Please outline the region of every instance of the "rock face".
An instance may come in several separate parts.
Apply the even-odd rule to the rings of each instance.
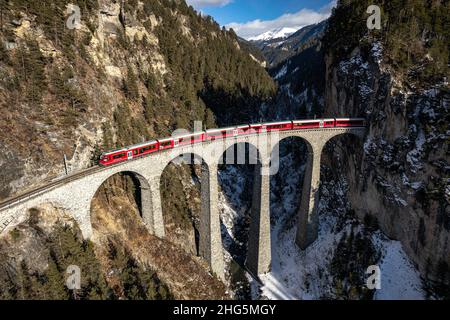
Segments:
[[[443,83],[429,84],[421,88],[412,88],[402,82],[397,73],[387,67],[383,60],[383,47],[379,42],[375,42],[367,49],[356,48],[346,57],[338,59],[331,55],[327,55],[326,104],[325,116],[362,116],[368,119],[369,130],[364,145],[348,149],[343,154],[343,163],[347,162],[346,173],[349,180],[349,196],[352,206],[360,218],[375,217],[381,228],[388,236],[401,242],[405,250],[415,263],[425,278],[437,280],[443,276],[441,271],[450,260],[449,243],[450,232],[449,173],[449,152],[448,145],[450,134],[448,125],[450,101],[449,88]]]
[[[3,151],[0,160],[2,183],[0,187],[0,200],[24,191],[29,187],[38,185],[47,178],[53,178],[64,174],[63,157],[67,156],[70,172],[85,168],[98,158],[99,152],[168,135],[177,128],[191,129],[194,120],[204,121],[207,127],[215,127],[215,117],[220,118],[239,101],[241,105],[251,102],[255,107],[275,89],[275,85],[263,68],[245,51],[235,46],[236,35],[223,31],[212,21],[204,19],[184,3],[164,0],[118,1],[103,0],[73,1],[81,10],[80,26],[72,30],[67,27],[69,0],[44,1],[44,3],[9,1],[7,6],[1,6],[0,47],[0,111],[3,115],[0,120],[0,143]],[[237,99],[226,100],[221,98],[235,89],[240,92]],[[237,79],[239,72],[247,75],[245,80]],[[249,112],[244,108],[238,108],[244,113]]]
[[[339,1],[330,19],[323,39],[326,69],[324,116],[362,116],[368,120],[368,133],[362,146],[351,140],[335,144],[335,150],[339,154],[349,186],[348,196],[352,206],[359,218],[365,221],[376,219],[383,232],[392,238],[400,241],[404,249],[416,265],[428,285],[436,283],[448,284],[450,259],[449,242],[450,204],[448,200],[449,180],[449,106],[450,96],[448,82],[448,49],[449,33],[443,28],[450,5],[445,1],[421,2],[409,2],[402,6],[399,1],[379,1],[384,12],[381,31],[367,30],[365,10],[372,2],[362,1]]]

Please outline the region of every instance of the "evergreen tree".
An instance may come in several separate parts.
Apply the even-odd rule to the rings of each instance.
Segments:
[[[67,289],[65,285],[65,281],[60,270],[59,271],[57,266],[53,259],[50,259],[47,270],[46,269],[45,276],[46,280],[44,285],[45,289],[46,299],[55,300],[66,300],[70,297]]]
[[[135,101],[139,98],[139,94],[138,81],[136,75],[133,70],[131,66],[128,66],[127,76],[124,85],[124,90],[128,98]]]

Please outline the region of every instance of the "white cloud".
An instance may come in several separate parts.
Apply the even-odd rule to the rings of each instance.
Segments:
[[[225,26],[228,28],[233,28],[236,33],[240,36],[247,39],[257,36],[270,30],[283,28],[293,28],[297,30],[308,25],[315,24],[324,20],[330,16],[332,8],[336,5],[336,0],[332,0],[329,4],[318,10],[303,9],[295,13],[287,13],[273,20],[262,20],[258,19],[244,23],[231,23]]]
[[[197,9],[206,7],[219,6],[224,6],[232,2],[232,0],[187,0],[187,3]]]

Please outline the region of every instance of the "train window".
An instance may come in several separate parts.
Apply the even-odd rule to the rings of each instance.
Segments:
[[[161,142],[161,146],[164,147],[171,146],[172,142],[170,141],[162,143]]]
[[[134,155],[138,155],[139,154],[139,150],[137,149],[136,149],[132,152],[134,152]]]
[[[142,148],[140,152],[142,153],[152,150],[153,150],[157,147],[154,145],[150,146],[148,146],[144,148]]]
[[[114,154],[113,159],[119,159],[125,157],[125,153],[120,153],[122,154],[115,155]]]

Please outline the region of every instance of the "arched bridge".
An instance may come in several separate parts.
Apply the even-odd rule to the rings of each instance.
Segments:
[[[222,161],[224,152],[236,144],[245,143],[253,145],[259,152],[258,172],[254,184],[253,205],[248,246],[247,266],[254,275],[265,273],[270,270],[271,256],[270,229],[270,173],[276,173],[277,161],[276,156],[279,143],[285,138],[298,137],[304,140],[308,148],[306,171],[302,191],[298,222],[297,243],[300,248],[304,249],[316,239],[318,230],[317,208],[320,177],[320,166],[322,149],[329,140],[338,135],[351,134],[364,138],[365,127],[339,128],[335,127],[269,132],[234,137],[179,147],[152,155],[106,167],[94,167],[52,183],[26,194],[10,200],[0,205],[0,233],[20,222],[30,208],[49,203],[68,211],[78,223],[85,238],[90,238],[92,234],[91,215],[90,210],[92,201],[97,191],[106,180],[117,173],[126,172],[134,174],[141,186],[142,216],[149,232],[161,238],[165,236],[161,203],[160,186],[161,175],[168,164],[186,154],[194,154],[207,165],[202,168],[201,187],[201,212],[199,232],[200,236],[199,253],[208,261],[211,268],[220,278],[224,278],[224,266],[218,204],[218,166]]]

